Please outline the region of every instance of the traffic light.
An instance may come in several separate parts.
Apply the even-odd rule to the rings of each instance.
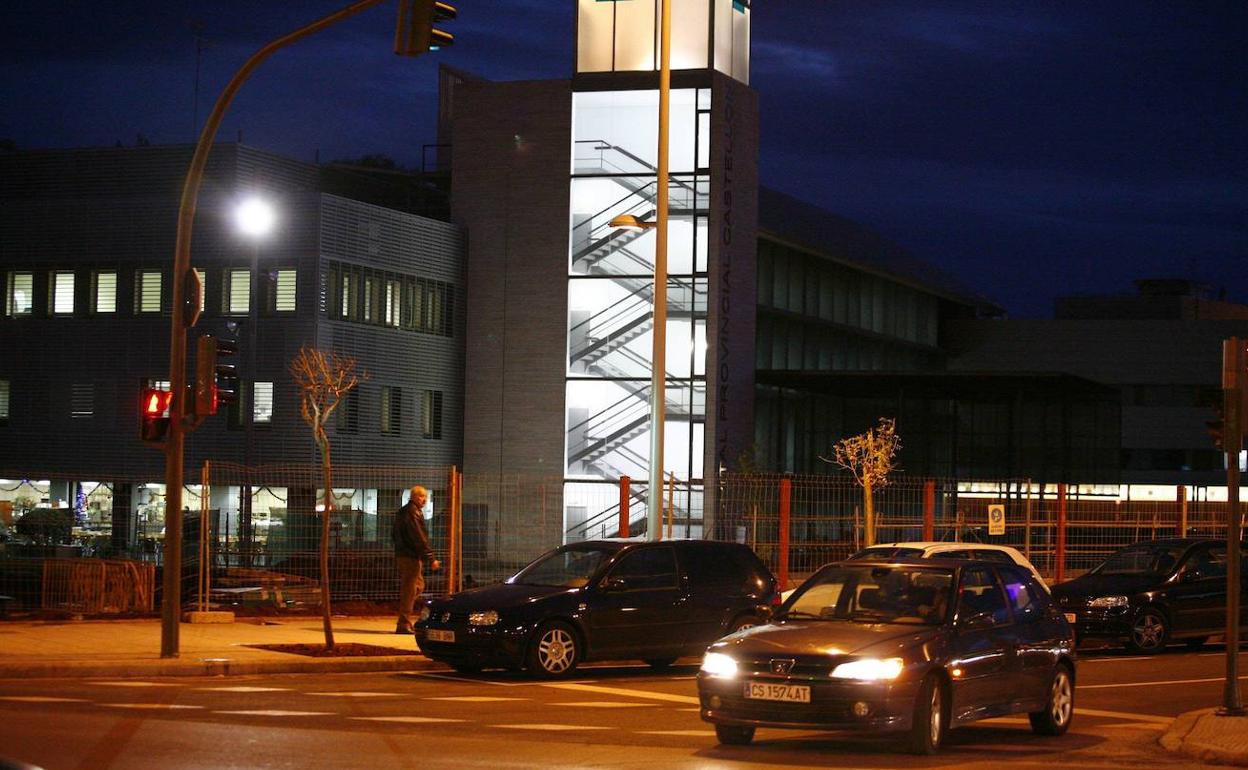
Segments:
[[[1219,415],[1218,419],[1210,420],[1205,421],[1206,429],[1211,438],[1216,449],[1220,451],[1225,451],[1224,436],[1225,422],[1222,418],[1222,409],[1216,409]]]
[[[417,56],[429,51],[452,45],[454,40],[453,35],[433,25],[456,19],[457,13],[455,6],[435,0],[399,0],[399,7],[395,41],[395,54],[407,56]]]
[[[140,434],[142,440],[148,442],[160,442],[166,438],[170,422],[170,416],[169,412],[172,402],[172,391],[149,387],[142,388],[140,405],[141,425]]]
[[[194,412],[199,418],[216,414],[221,404],[232,404],[238,399],[239,380],[235,364],[219,362],[221,358],[237,355],[238,348],[236,340],[219,338],[204,334],[197,341],[196,374],[193,388]]]

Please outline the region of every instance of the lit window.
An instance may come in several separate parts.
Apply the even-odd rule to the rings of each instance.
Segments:
[[[251,275],[249,269],[228,269],[226,273],[224,305],[223,309],[227,314],[244,315],[250,313],[250,301]]]
[[[110,271],[100,271],[95,274],[94,299],[94,312],[98,314],[110,314],[116,312],[117,273]]]
[[[370,322],[374,321],[373,314],[373,289],[374,283],[372,277],[365,277],[363,280],[363,321]]]
[[[207,274],[205,270],[198,268],[192,268],[199,280],[200,287],[199,306],[199,311],[202,315],[206,306],[207,282]]]
[[[75,276],[73,272],[53,272],[53,284],[52,311],[54,315],[72,315],[74,311],[74,294]]]
[[[10,412],[10,384],[9,380],[0,380],[0,423],[7,423]]]
[[[296,271],[292,269],[280,269],[275,272],[273,288],[273,310],[277,312],[294,312],[296,308]]]
[[[396,280],[390,280],[385,283],[384,310],[383,324],[393,327],[398,327],[400,318],[399,311],[400,306],[401,288],[400,282]]]
[[[422,437],[430,439],[440,439],[442,435],[442,392],[427,390],[422,393]]]
[[[136,307],[140,313],[160,313],[162,306],[162,275],[160,271],[140,271],[138,275],[137,288]]]
[[[7,284],[6,314],[11,317],[30,316],[33,310],[33,274],[28,272],[9,272]]]
[[[71,418],[90,418],[94,416],[95,394],[94,385],[89,383],[76,383],[71,385]]]
[[[253,387],[253,413],[252,418],[254,423],[271,423],[273,410],[273,382],[254,382]]]
[[[383,386],[381,390],[381,433],[395,435],[400,434],[401,420],[401,389],[396,387]]]

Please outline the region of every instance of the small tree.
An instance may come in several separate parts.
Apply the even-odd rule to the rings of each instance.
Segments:
[[[312,431],[321,456],[324,490],[319,566],[321,587],[321,600],[326,648],[332,650],[335,645],[331,621],[329,559],[330,524],[333,510],[331,446],[325,427],[344,396],[369,376],[367,372],[357,372],[355,359],[332,352],[328,354],[314,348],[302,347],[290,364],[289,369],[301,395],[301,415]]]
[[[834,455],[832,459],[821,457],[825,462],[832,462],[851,472],[859,486],[863,488],[865,520],[865,541],[867,546],[875,545],[875,530],[874,491],[887,485],[891,473],[899,468],[895,456],[902,446],[895,430],[895,421],[890,418],[880,418],[877,426],[861,434],[845,438],[835,444],[833,448]]]

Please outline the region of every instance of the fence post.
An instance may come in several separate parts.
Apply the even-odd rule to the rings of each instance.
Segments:
[[[1181,538],[1186,538],[1188,530],[1188,499],[1186,486],[1180,484],[1177,488],[1177,500],[1180,505],[1178,528],[1177,536]]]
[[[934,534],[935,522],[935,480],[928,480],[924,482],[923,495],[923,528],[922,541],[933,541],[935,538]]]
[[[1031,560],[1032,522],[1032,512],[1031,479],[1026,479],[1026,486],[1025,511],[1025,530],[1024,553],[1029,562]]]
[[[447,563],[446,568],[447,594],[455,593],[456,587],[457,573],[459,569],[459,557],[456,534],[457,526],[456,508],[457,474],[457,467],[453,465],[449,469],[447,485],[448,496],[447,507],[448,511],[447,534]]]
[[[626,475],[619,478],[619,514],[618,537],[623,538],[627,538],[631,535],[629,529],[630,495],[631,477]]]
[[[1055,560],[1055,582],[1059,583],[1064,580],[1066,549],[1067,503],[1067,485],[1061,482],[1057,487],[1057,534]]]
[[[781,590],[787,590],[789,582],[789,551],[790,539],[789,534],[791,494],[792,484],[791,479],[785,478],[780,480],[779,517],[779,545],[778,564],[779,572],[777,576],[779,581]]]

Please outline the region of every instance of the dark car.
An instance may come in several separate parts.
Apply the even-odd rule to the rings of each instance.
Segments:
[[[429,602],[416,626],[415,636],[423,655],[466,672],[491,667],[526,668],[535,675],[547,677],[567,676],[584,660],[642,659],[654,667],[665,667],[683,655],[700,654],[715,638],[764,621],[779,602],[776,579],[754,553],[745,545],[702,541],[639,542],[599,541],[563,546],[543,555],[502,584],[474,589]]]
[[[911,559],[889,563],[848,561],[827,565],[808,579],[778,611],[771,622],[721,639],[707,650],[698,678],[701,718],[714,724],[721,744],[748,744],[759,727],[903,733],[914,753],[930,754],[941,746],[949,728],[979,719],[1027,712],[1035,732],[1056,736],[1068,730],[1074,709],[1075,658],[1073,633],[1043,587],[1022,567],[995,562]]]
[[[1204,644],[1210,635],[1221,633],[1226,629],[1227,576],[1227,542],[1210,539],[1176,538],[1136,543],[1120,549],[1088,573],[1053,588],[1053,595],[1067,619],[1073,624],[1079,639],[1094,638],[1125,641],[1127,648],[1138,653],[1156,653],[1178,639],[1196,648]],[[1240,572],[1246,589],[1240,595],[1248,609],[1248,569]]]

